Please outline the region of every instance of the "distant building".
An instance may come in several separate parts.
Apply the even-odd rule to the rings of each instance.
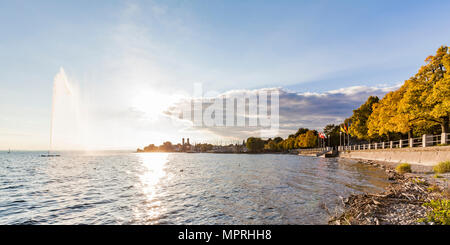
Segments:
[[[191,151],[192,149],[192,147],[190,143],[190,139],[188,138],[186,138],[186,142],[185,143],[185,138],[182,138],[182,142],[180,151],[183,152]]]

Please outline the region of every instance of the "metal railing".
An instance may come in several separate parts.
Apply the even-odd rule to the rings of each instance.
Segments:
[[[450,144],[450,133],[443,133],[439,135],[426,135],[426,134],[421,137],[405,139],[395,140],[397,141],[380,142],[365,144],[356,144],[343,146],[339,146],[337,150],[342,151],[362,150],[383,149],[404,148],[411,147],[409,148],[418,147],[427,147],[439,145],[443,145]]]
[[[301,153],[306,154],[311,153],[311,154],[320,152],[329,151],[333,150],[333,147],[322,147],[320,148],[312,148],[300,149],[296,149],[298,153]]]

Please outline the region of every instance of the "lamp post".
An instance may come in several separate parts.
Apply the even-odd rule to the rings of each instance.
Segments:
[[[347,143],[349,147],[350,145],[350,132],[349,134],[350,126],[350,122],[348,122],[347,125],[347,134],[348,142]]]

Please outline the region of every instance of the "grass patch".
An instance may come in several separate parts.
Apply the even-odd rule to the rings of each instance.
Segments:
[[[443,176],[436,174],[435,173],[434,178],[438,178],[436,179],[440,178],[443,178]]]
[[[402,163],[404,164],[401,164],[396,167],[396,171],[401,174],[406,173],[410,173],[412,172],[411,167],[411,165],[407,163]]]
[[[433,210],[428,213],[426,218],[420,219],[419,222],[432,223],[438,224],[441,225],[450,225],[450,200],[446,199],[441,199],[443,200],[433,200],[428,203],[425,203],[424,206],[432,208],[432,209]]]
[[[445,173],[450,172],[450,161],[444,161],[446,162],[441,162],[435,166],[434,167],[433,169],[435,173]]]
[[[426,183],[425,180],[422,180],[418,178],[416,178],[412,180],[413,183],[418,184],[425,184]]]

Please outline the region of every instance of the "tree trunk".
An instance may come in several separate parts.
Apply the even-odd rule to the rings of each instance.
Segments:
[[[448,116],[443,118],[443,122],[441,123],[441,127],[442,133],[448,133],[449,131],[449,118]]]
[[[408,132],[408,139],[409,139],[413,137],[413,131],[411,128]]]

